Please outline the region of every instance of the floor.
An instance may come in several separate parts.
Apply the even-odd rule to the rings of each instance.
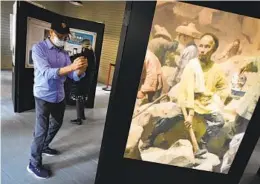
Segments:
[[[59,149],[64,154],[54,157],[44,157],[43,162],[53,169],[55,176],[47,180],[38,180],[33,177],[25,170],[28,163],[29,154],[29,150],[32,138],[32,132],[34,125],[35,114],[33,110],[23,113],[17,114],[13,113],[13,107],[11,99],[11,73],[8,71],[1,71],[1,78],[2,82],[1,87],[1,127],[2,129],[1,134],[2,138],[1,165],[2,184],[55,184],[93,184],[95,176],[103,130],[105,120],[107,104],[108,104],[109,93],[102,91],[102,85],[98,85],[96,94],[95,109],[86,111],[87,120],[80,126],[73,125],[69,123],[69,120],[76,115],[75,109],[69,106],[65,112],[64,123],[53,142],[52,147]],[[260,164],[260,141],[259,141],[251,158],[240,184],[260,184],[260,178],[254,176]]]
[[[28,163],[30,145],[32,140],[32,132],[35,120],[35,115],[34,110],[18,114],[13,113],[13,107],[11,99],[11,73],[6,71],[1,71],[1,78],[2,82],[1,87],[1,126],[2,130],[1,134],[2,138],[2,164],[1,172],[2,176],[2,184],[33,184],[37,183],[50,184],[93,184],[95,177],[104,125],[108,101],[109,93],[102,90],[103,85],[98,85],[96,95],[95,109],[91,110],[85,109],[87,120],[80,126],[70,124],[69,120],[75,117],[76,113],[74,107],[67,107],[65,114],[63,125],[53,142],[52,147],[56,148],[62,152],[61,156],[49,157],[43,157],[43,162],[53,169],[55,177],[45,180],[38,180],[33,177],[27,172],[26,167]]]

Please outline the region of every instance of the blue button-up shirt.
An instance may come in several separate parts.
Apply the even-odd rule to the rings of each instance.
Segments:
[[[58,103],[62,101],[65,97],[64,87],[64,83],[66,79],[66,76],[59,76],[58,73],[59,68],[67,66],[71,64],[70,58],[67,52],[54,46],[49,39],[44,40],[32,46],[32,57],[34,64],[34,88],[33,90],[34,96],[48,102],[54,103]],[[79,77],[75,71],[68,74],[71,79],[78,81],[83,77],[84,77],[85,73]]]

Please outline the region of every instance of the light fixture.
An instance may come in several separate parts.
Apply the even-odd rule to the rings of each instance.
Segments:
[[[68,2],[76,6],[83,6],[83,5],[82,1],[70,1]]]

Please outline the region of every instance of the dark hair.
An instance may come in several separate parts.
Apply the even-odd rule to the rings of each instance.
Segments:
[[[240,45],[240,39],[235,39],[234,42],[238,42]]]
[[[88,39],[84,39],[81,41],[81,45],[82,44],[86,42],[89,42],[91,45],[91,41]]]
[[[214,52],[218,49],[219,45],[219,40],[216,35],[215,35],[212,33],[205,33],[199,38],[201,39],[205,36],[211,36],[212,37],[214,41],[214,45],[213,52]]]

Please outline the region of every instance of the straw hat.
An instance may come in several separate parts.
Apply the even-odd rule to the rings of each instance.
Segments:
[[[193,37],[194,38],[200,38],[201,34],[196,28],[194,23],[189,23],[187,26],[183,25],[179,26],[176,28],[176,32],[179,33],[189,36]]]
[[[159,26],[161,25],[156,24],[155,26],[154,24],[155,35],[153,36],[164,36],[171,40],[172,40],[172,37],[165,27]]]

